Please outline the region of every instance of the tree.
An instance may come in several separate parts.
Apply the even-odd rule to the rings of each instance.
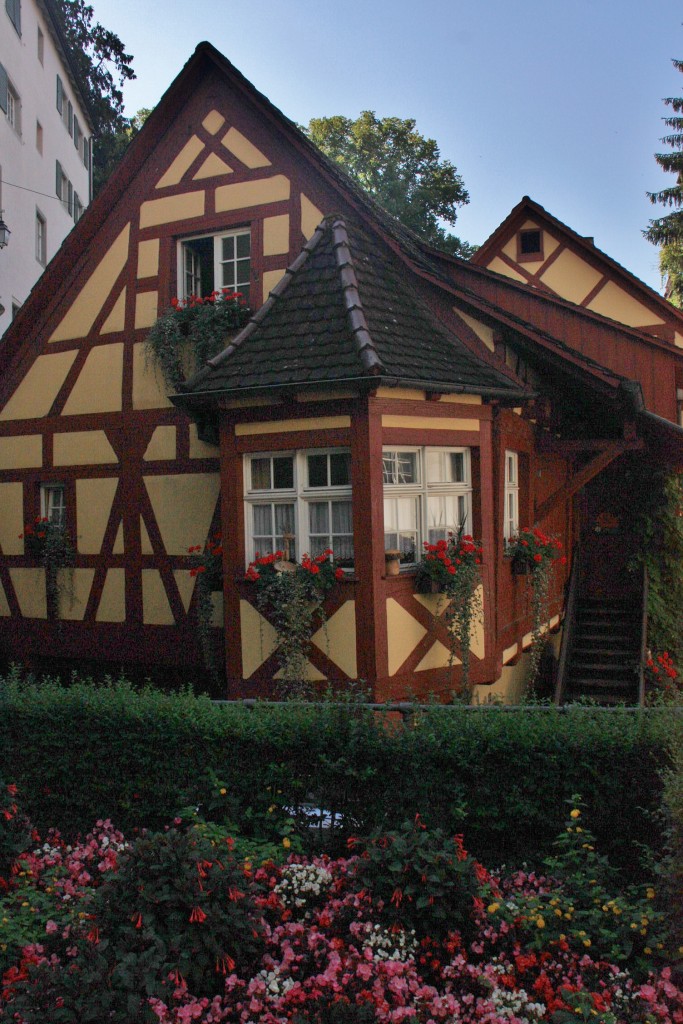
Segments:
[[[457,207],[469,203],[469,195],[456,168],[450,161],[441,159],[439,147],[434,139],[426,138],[417,131],[415,120],[390,117],[378,119],[373,111],[365,110],[355,120],[339,115],[312,119],[304,132],[329,157],[338,164],[384,208],[431,245],[449,253],[467,258],[475,251],[474,247],[447,232],[441,225],[440,220],[454,226],[457,218]]]
[[[660,140],[673,151],[655,154],[655,159],[663,170],[676,175],[676,183],[659,191],[646,193],[651,202],[668,208],[670,212],[651,221],[643,234],[653,244],[662,246],[660,257],[660,269],[666,280],[666,296],[679,306],[683,294],[683,115],[683,98],[669,97],[663,101],[674,112],[663,120],[670,132]],[[674,67],[683,73],[683,61],[673,60]]]
[[[131,123],[124,115],[122,88],[125,82],[136,77],[131,65],[132,58],[117,35],[93,20],[94,10],[83,0],[57,0],[56,5],[75,65],[86,95],[93,124],[93,187],[96,194],[121,158],[123,151],[121,133],[125,133]]]

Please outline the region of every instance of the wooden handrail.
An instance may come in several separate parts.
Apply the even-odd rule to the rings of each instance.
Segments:
[[[574,632],[575,614],[579,586],[581,551],[578,542],[573,549],[572,562],[565,611],[554,699],[555,706],[561,705],[564,692],[566,668]]]
[[[647,633],[649,577],[648,576],[647,565],[643,563],[642,606],[640,659],[638,669],[639,695],[638,700],[641,707],[645,706],[645,665],[647,654]]]

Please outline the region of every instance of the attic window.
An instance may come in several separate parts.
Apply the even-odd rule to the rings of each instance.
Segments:
[[[543,259],[543,245],[542,232],[539,228],[521,230],[517,236],[517,258],[518,262],[531,261],[538,261]]]
[[[219,234],[186,239],[179,243],[179,292],[181,297],[186,299],[193,295],[204,297],[225,288],[241,293],[247,303],[249,302],[251,258],[251,233],[249,228],[242,228]]]

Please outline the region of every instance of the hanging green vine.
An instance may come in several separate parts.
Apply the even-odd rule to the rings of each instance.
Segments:
[[[73,569],[75,561],[75,553],[66,526],[38,516],[34,524],[27,524],[22,535],[27,552],[41,562],[45,570],[46,600],[48,616],[54,620],[61,617],[65,602],[72,608],[74,601],[74,584]]]
[[[208,360],[224,349],[231,339],[246,323],[250,315],[250,311],[240,293],[224,289],[204,298],[193,296],[186,300],[172,299],[171,306],[158,317],[146,338],[144,351],[147,362],[158,366],[169,389],[174,390]]]
[[[531,529],[522,529],[508,546],[507,553],[512,556],[513,563],[525,570],[531,591],[532,625],[532,641],[529,653],[530,663],[528,686],[533,689],[537,678],[546,641],[545,630],[549,612],[549,599],[550,585],[554,572],[554,564],[557,560],[562,564],[566,564],[566,556],[562,553],[562,543],[535,527]]]

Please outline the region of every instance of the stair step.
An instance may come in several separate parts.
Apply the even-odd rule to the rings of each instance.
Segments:
[[[630,674],[635,672],[635,667],[631,664],[627,662],[621,662],[614,664],[609,664],[597,662],[588,662],[581,660],[576,660],[572,659],[570,666],[570,671],[579,669],[582,673],[587,672],[610,673],[620,673],[625,675]]]
[[[584,647],[572,646],[572,659],[578,656],[602,657],[610,659],[620,658],[624,658],[625,654],[624,649],[604,648],[599,648],[591,646]]]
[[[582,678],[570,677],[567,683],[567,689],[571,691],[577,688],[586,689],[608,689],[629,690],[634,688],[636,681],[632,678],[616,679]]]

